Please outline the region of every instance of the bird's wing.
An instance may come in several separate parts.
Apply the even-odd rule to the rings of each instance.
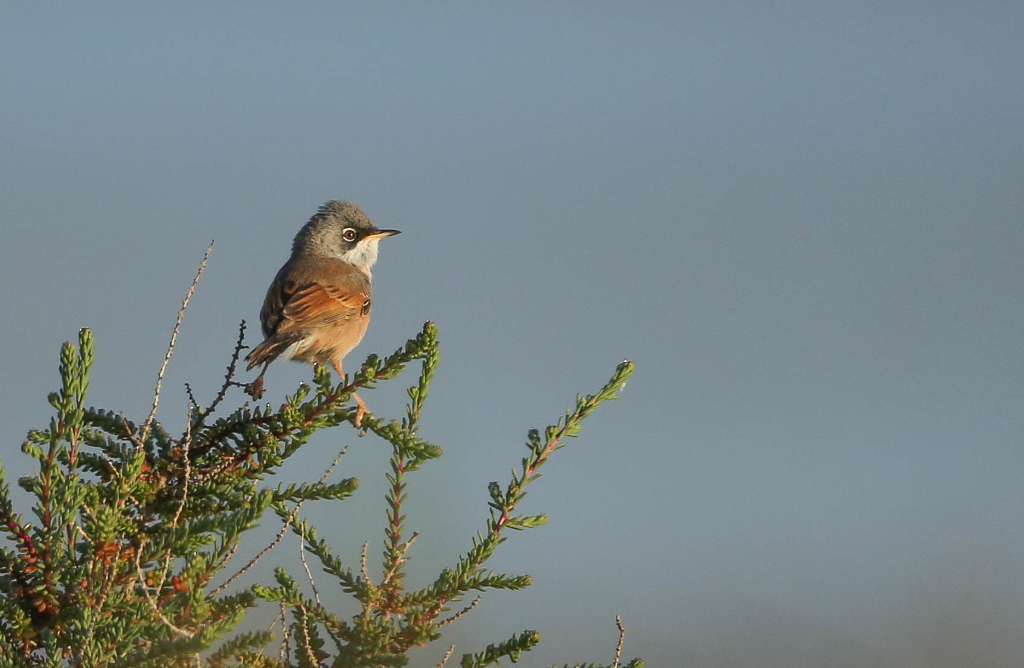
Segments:
[[[309,283],[297,287],[284,306],[282,323],[278,326],[278,333],[328,326],[356,318],[369,307],[370,296],[368,292],[346,290],[337,286],[318,283]]]
[[[302,270],[279,276],[269,290],[261,314],[261,319],[265,335],[270,336],[328,326],[369,314],[370,305],[370,284],[361,275],[324,271],[322,266],[317,273],[317,280],[311,280]]]

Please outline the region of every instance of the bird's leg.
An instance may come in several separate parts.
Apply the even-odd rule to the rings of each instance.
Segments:
[[[353,392],[352,397],[355,401],[357,405],[357,410],[354,421],[354,424],[358,429],[361,425],[361,421],[367,410],[366,404],[357,393]],[[345,379],[344,372],[343,374],[341,360],[333,362],[333,367],[338,374],[340,378]]]
[[[367,410],[366,405],[358,394],[358,393],[353,392],[352,397],[357,404],[357,410],[354,422],[355,427],[360,428],[362,419]]]
[[[247,394],[255,400],[259,400],[264,395],[264,376],[270,363],[269,361],[265,363],[261,372],[257,378],[246,386],[245,390]]]

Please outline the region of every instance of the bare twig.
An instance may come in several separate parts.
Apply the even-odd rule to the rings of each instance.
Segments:
[[[119,416],[122,422],[125,432],[126,437],[139,449],[143,449],[143,441],[134,435],[132,426],[125,415],[122,412]]]
[[[370,544],[369,541],[364,541],[361,553],[360,568],[362,576],[367,585],[374,586],[368,573],[367,566],[367,557],[368,549]]]
[[[621,653],[623,646],[625,634],[625,628],[621,621],[620,615],[616,615],[616,624],[619,630],[619,638],[615,653],[615,657],[612,668],[617,668],[620,664]]]
[[[449,659],[452,655],[455,649],[455,644],[451,644],[441,661],[436,668],[443,668]]]
[[[439,622],[437,627],[441,627],[450,624],[460,618],[478,605],[482,598],[479,594],[469,605],[457,613]]]
[[[218,562],[216,567],[214,570],[218,571],[222,569],[231,559],[238,550],[241,542],[236,540],[230,549],[224,555]]]
[[[209,406],[200,413],[196,424],[196,428],[201,427],[206,418],[214,412],[218,405],[222,402],[226,395],[227,391],[232,385],[240,385],[232,380],[234,376],[238,360],[239,360],[241,351],[245,348],[244,342],[244,335],[246,327],[246,321],[242,320],[239,326],[239,331],[238,338],[229,363],[227,367],[224,381],[217,394]]]
[[[148,588],[145,582],[145,575],[142,569],[140,560],[142,551],[141,546],[136,552],[135,562],[141,590],[150,608],[167,627],[177,634],[190,638],[194,638],[195,634],[184,629],[179,628],[175,625],[162,613],[149,593]]]
[[[280,661],[284,664],[287,660],[286,652],[289,648],[290,632],[290,628],[288,624],[286,604],[283,600],[280,603],[280,611],[279,616],[282,621],[282,642],[280,648],[279,655]]]
[[[193,408],[189,405],[187,420],[188,426],[185,437],[182,442],[184,461],[184,476],[182,486],[182,497],[171,523],[170,527],[177,527],[188,498],[191,472],[189,454],[189,449],[192,437],[191,432],[191,416]],[[173,551],[169,548],[165,551],[161,575],[154,588],[159,592],[163,587],[170,569],[170,563]]]
[[[286,612],[284,601],[280,601],[280,612],[276,615],[267,628],[267,633],[273,633],[278,621],[281,620],[286,631],[286,622],[285,618]],[[261,647],[256,654],[256,659],[262,659],[266,647]],[[281,654],[281,662],[284,663],[284,651],[282,647]]]
[[[312,589],[317,606],[323,609],[323,605],[319,595],[318,589],[308,564],[305,554],[305,543],[304,538],[300,536],[300,543],[299,547],[300,559]],[[328,625],[325,629],[340,650],[343,645],[341,641]]]
[[[186,433],[182,443],[182,447],[184,462],[184,473],[182,497],[171,524],[172,527],[177,527],[182,512],[187,502],[189,490],[189,484],[191,473],[189,452],[192,439],[192,414],[194,409],[191,405],[188,410]]]
[[[253,567],[268,553],[282,541],[289,528],[293,523],[305,500],[300,500],[289,514],[281,529],[273,541],[237,572],[212,591],[211,595],[217,594]],[[329,475],[340,461],[342,457],[347,451],[347,445],[338,454],[324,472],[319,481],[320,485],[324,483]]]
[[[195,277],[179,310],[176,321],[165,356],[158,374],[151,411],[145,423],[139,440],[144,444],[157,411],[162,388],[162,383],[165,372],[173,352],[177,337],[188,305],[202,276],[215,244],[212,240],[208,247]]]
[[[321,485],[325,483],[327,478],[340,461],[340,460],[347,452],[347,446],[342,448],[342,449],[324,472],[320,479],[318,481]]]
[[[314,654],[310,644],[309,623],[307,610],[305,605],[300,605],[300,610],[302,614],[302,624],[304,647],[307,653],[307,658],[310,664],[315,666],[319,664]]]
[[[198,409],[199,407],[198,403],[192,390],[191,385],[187,382],[184,383],[186,394],[189,399],[189,406]]]
[[[314,579],[305,556],[305,543],[304,538],[300,536],[300,541],[299,549],[300,559],[314,594],[314,599],[319,607],[323,607],[322,602],[319,596],[318,590]]]
[[[262,550],[238,571],[211,592],[211,596],[215,596],[237,579],[247,572],[253,567],[268,553],[282,541],[290,525],[301,505],[301,502],[293,510],[273,541]]]

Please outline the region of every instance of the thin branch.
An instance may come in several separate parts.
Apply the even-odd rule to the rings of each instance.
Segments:
[[[240,322],[238,338],[228,366],[227,366],[225,378],[223,383],[217,394],[209,406],[200,413],[196,428],[201,427],[208,416],[212,414],[217,407],[224,399],[229,388],[234,385],[239,385],[236,382],[232,381],[241,352],[245,348],[244,341],[244,335],[246,327],[246,320]]]
[[[525,486],[540,476],[536,472],[548,459],[553,452],[563,446],[565,438],[577,436],[579,425],[598,405],[607,400],[616,398],[615,392],[621,390],[634,368],[633,363],[626,360],[617,366],[615,373],[606,385],[594,395],[589,395],[585,398],[578,396],[576,408],[559,421],[560,427],[550,426],[545,430],[546,443],[541,443],[539,431],[531,430],[529,447],[531,455],[522,459],[522,475],[513,473],[513,477],[499,503],[492,504],[491,519],[487,521],[488,533],[478,541],[474,540],[474,548],[464,556],[468,567],[459,570],[454,589],[463,586],[469,576],[476,573],[484,561],[490,557],[494,550],[504,539],[502,533],[517,505],[525,495]],[[439,615],[448,598],[443,596],[423,613],[424,618],[432,619]],[[495,510],[501,510],[500,516],[495,517]]]
[[[280,611],[279,616],[282,621],[282,640],[279,653],[279,657],[282,664],[285,664],[287,660],[286,653],[289,647],[290,633],[290,629],[287,618],[287,611],[285,602],[281,599],[280,604]]]
[[[211,592],[211,596],[215,596],[237,579],[247,572],[253,567],[268,553],[282,541],[301,505],[301,501],[293,510],[273,541],[262,550],[238,571]]]
[[[282,541],[288,529],[293,523],[306,499],[301,499],[290,513],[281,529],[273,541],[237,572],[211,592],[211,597],[217,594],[253,567],[268,553]],[[347,451],[347,445],[338,454],[324,472],[320,479],[319,484],[324,484],[327,478]]]
[[[478,595],[471,603],[462,610],[455,614],[437,623],[438,627],[445,626],[452,623],[464,615],[477,606],[482,599],[482,596]]]
[[[122,422],[122,424],[125,430],[125,436],[139,449],[143,449],[143,441],[134,435],[132,426],[125,415],[122,412],[119,416]]]
[[[180,628],[173,624],[160,610],[150,595],[145,580],[145,575],[142,569],[140,560],[142,551],[141,546],[136,552],[135,562],[141,590],[151,610],[169,629],[178,634],[191,639],[195,637],[195,634]]]
[[[184,460],[184,473],[182,497],[171,524],[171,527],[177,527],[180,517],[188,499],[189,487],[189,483],[191,474],[190,459],[189,453],[192,440],[192,418],[193,408],[191,405],[188,410],[187,419],[187,424],[185,437],[182,442],[182,448]]]
[[[305,543],[304,538],[300,535],[299,540],[300,543],[299,548],[300,559],[303,567],[307,575],[308,580],[312,588],[314,595],[314,599],[319,607],[323,607],[314,578],[308,565],[305,554]]]
[[[211,569],[208,569],[207,582],[212,573],[219,572],[233,557],[239,548],[240,544],[240,540],[236,540],[231,547],[217,563],[215,567]]]
[[[187,382],[184,383],[186,394],[189,400],[189,406],[198,409],[199,405],[192,390],[191,385]]]
[[[441,661],[436,668],[443,668],[452,655],[455,649],[455,644],[451,644]]]
[[[615,653],[615,657],[612,668],[617,668],[620,664],[621,653],[623,646],[625,634],[626,631],[619,615],[616,615],[616,624],[619,630],[619,638]]]
[[[343,399],[348,399],[357,389],[366,388],[368,383],[373,383],[374,379],[362,378],[354,381],[350,384],[340,384],[314,408],[304,415],[303,419],[299,425],[289,427],[273,428],[267,434],[278,439],[286,438],[300,428],[309,426],[321,415],[330,411],[340,412],[338,405]],[[193,451],[196,457],[201,457],[211,450],[218,442],[234,433],[237,427],[212,428],[206,435],[204,446]],[[363,426],[387,440],[389,435],[382,427],[381,420],[370,415],[363,420]],[[248,425],[260,426],[273,423],[278,419],[273,415],[268,414],[247,420]],[[394,365],[384,365],[376,372],[376,378],[387,377]],[[357,410],[347,409],[349,422],[353,422]],[[238,456],[243,460],[250,452],[243,452]],[[228,467],[237,462],[228,462],[224,467]]]
[[[300,605],[299,608],[302,614],[302,624],[304,647],[307,653],[308,660],[313,666],[318,665],[318,662],[314,654],[310,644],[309,623],[307,610],[305,605]]]
[[[184,474],[182,488],[182,497],[170,525],[172,527],[177,527],[188,499],[189,489],[189,482],[191,474],[189,451],[192,439],[191,426],[191,416],[194,408],[190,405],[188,409],[186,434],[182,443],[184,462]],[[168,547],[164,555],[162,571],[159,579],[155,587],[156,591],[161,591],[170,570],[170,563],[172,556],[172,548]]]
[[[163,378],[170,359],[171,359],[176,341],[187,307],[201,278],[215,243],[212,240],[208,247],[195,277],[179,310],[176,321],[165,356],[158,374],[151,411],[145,423],[141,434],[140,441],[145,443],[158,408],[162,387]]]
[[[315,603],[321,608],[324,608],[320,598],[317,586],[308,564],[305,553],[305,539],[300,534],[299,539],[299,550],[301,562],[313,591]],[[336,636],[333,630],[329,626],[325,626],[325,629],[340,651],[343,646],[341,639]]]
[[[382,580],[382,585],[390,584],[397,572],[406,561],[405,555],[413,543],[419,536],[419,532],[414,532],[409,539],[400,545],[395,553],[394,561],[390,569],[384,576]]]
[[[368,585],[373,586],[372,581],[368,573],[367,566],[367,555],[370,542],[368,541],[364,541],[361,554],[360,567],[361,573],[364,580]]]

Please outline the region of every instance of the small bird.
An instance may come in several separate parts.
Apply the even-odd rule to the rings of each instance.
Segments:
[[[342,360],[364,337],[371,315],[371,268],[377,259],[379,240],[401,233],[392,229],[378,229],[360,208],[351,202],[333,200],[323,204],[295,236],[290,257],[277,273],[267,292],[259,315],[265,339],[246,356],[248,371],[257,365],[264,364],[261,374],[249,386],[249,393],[258,400],[263,394],[263,378],[270,363],[282,355],[285,359],[316,364],[331,364],[337,373],[343,377]],[[367,408],[358,394],[352,393],[358,407],[354,423],[358,427]]]

